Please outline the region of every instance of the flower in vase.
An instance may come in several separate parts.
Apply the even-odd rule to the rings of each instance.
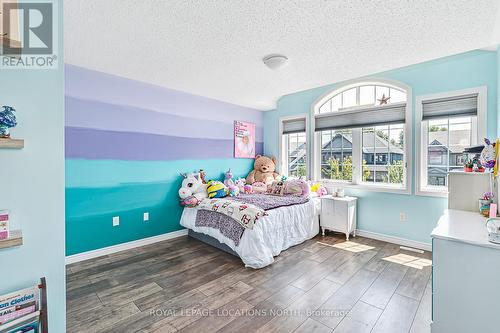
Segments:
[[[17,124],[16,117],[14,108],[9,106],[3,106],[3,110],[1,111],[0,112],[0,138],[8,138],[10,137],[10,133],[9,128],[14,128]]]

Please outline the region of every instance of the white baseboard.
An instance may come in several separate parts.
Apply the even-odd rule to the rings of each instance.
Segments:
[[[431,252],[432,250],[432,245],[429,243],[420,242],[412,240],[381,234],[368,231],[361,230],[357,229],[355,234],[363,237],[370,238],[391,243],[405,246],[419,249]]]
[[[188,233],[188,229],[181,230],[159,235],[138,240],[115,245],[99,249],[81,253],[73,255],[67,256],[65,261],[67,265],[86,260],[130,249],[147,245],[187,235]]]

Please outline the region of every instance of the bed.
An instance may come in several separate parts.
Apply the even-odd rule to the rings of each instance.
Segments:
[[[181,225],[188,229],[191,236],[240,257],[246,267],[258,269],[274,263],[274,257],[290,247],[301,243],[313,237],[319,233],[319,200],[311,199],[307,202],[266,210],[267,215],[260,218],[251,229],[245,229],[237,246],[232,239],[222,234],[220,230],[212,227],[197,225],[196,220],[199,208],[185,208],[180,221]]]

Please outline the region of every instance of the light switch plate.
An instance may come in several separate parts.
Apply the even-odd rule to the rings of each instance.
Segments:
[[[149,221],[149,212],[145,212],[144,215],[143,220],[145,221]]]
[[[119,226],[120,222],[120,218],[119,216],[115,216],[114,218],[113,216],[113,224],[114,228],[115,226]]]

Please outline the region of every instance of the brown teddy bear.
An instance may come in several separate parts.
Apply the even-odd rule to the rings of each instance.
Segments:
[[[256,182],[262,182],[268,185],[274,181],[280,178],[279,174],[275,172],[276,166],[276,160],[274,156],[270,158],[265,156],[257,155],[255,159],[254,166],[254,170],[251,171],[246,178],[247,184],[252,184]]]

